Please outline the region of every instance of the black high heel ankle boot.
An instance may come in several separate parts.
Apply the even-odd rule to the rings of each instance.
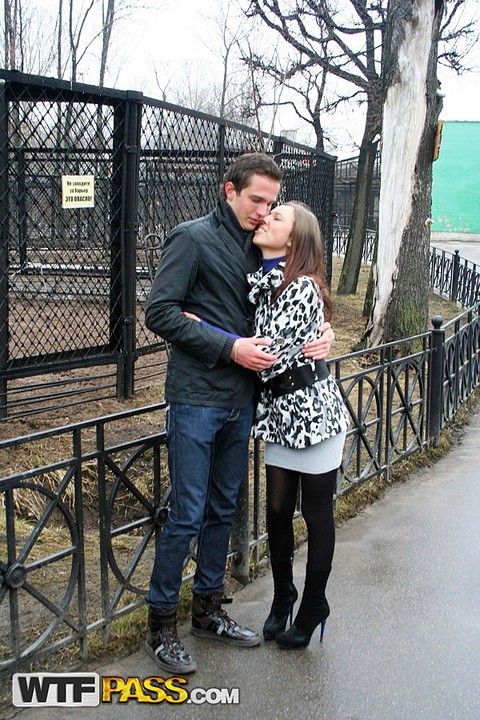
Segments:
[[[274,597],[270,612],[264,624],[263,631],[263,636],[266,641],[274,640],[278,634],[284,631],[288,620],[292,623],[293,608],[298,596],[297,589],[293,583],[292,564],[292,560],[280,561],[271,560],[274,583]]]
[[[306,648],[316,627],[321,625],[320,642],[323,641],[326,621],[330,613],[329,605],[325,595],[325,587],[331,570],[314,573],[309,573],[307,569],[304,592],[298,613],[293,624],[287,631],[277,634],[275,639],[278,646],[285,649],[293,649]]]

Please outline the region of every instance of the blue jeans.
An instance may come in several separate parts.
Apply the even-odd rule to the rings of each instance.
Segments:
[[[247,468],[249,439],[253,420],[253,404],[243,408],[220,408],[172,403],[167,415],[167,441],[170,478],[172,488],[168,518],[158,541],[155,560],[146,602],[152,608],[160,610],[172,610],[177,607],[184,563],[192,539],[198,535],[197,564],[193,588],[195,593],[206,595],[223,590],[229,539],[241,483]]]

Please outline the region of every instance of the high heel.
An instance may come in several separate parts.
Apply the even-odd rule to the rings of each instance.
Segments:
[[[307,563],[305,585],[301,603],[295,621],[287,631],[277,634],[275,639],[278,646],[285,649],[306,648],[309,644],[313,633],[317,626],[320,625],[320,642],[323,642],[326,621],[330,613],[330,608],[325,595],[325,589],[331,569],[323,571],[311,571]]]
[[[284,649],[295,649],[306,648],[309,644],[314,631],[319,624],[320,626],[320,642],[323,642],[324,633],[327,619],[330,613],[330,609],[327,600],[318,610],[316,617],[307,617],[299,611],[295,621],[287,631],[277,634],[275,639],[278,646]]]
[[[263,627],[263,636],[265,641],[274,640],[278,634],[284,631],[289,619],[289,626],[292,626],[293,609],[299,593],[293,583],[290,583],[287,591],[280,597],[276,593],[271,607],[269,615],[266,620]]]
[[[293,558],[281,559],[271,557],[271,564],[274,586],[274,596],[270,612],[263,626],[263,636],[266,641],[274,640],[278,633],[284,632],[288,619],[292,625],[293,608],[298,597],[298,592],[293,582]]]
[[[323,641],[324,634],[326,623],[326,619],[325,619],[321,621],[321,625],[320,640],[321,644]]]

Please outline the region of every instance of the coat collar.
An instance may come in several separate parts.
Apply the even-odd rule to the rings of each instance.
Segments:
[[[234,214],[225,200],[220,199],[213,213],[217,227],[218,235],[229,250],[240,263],[245,272],[247,265],[246,257],[251,247],[252,243],[253,232],[247,232],[242,229]]]
[[[263,276],[262,269],[248,275],[248,279],[251,289],[249,295],[250,302],[257,304],[259,298],[263,295],[270,295],[274,290],[280,286],[284,279],[284,274],[285,262],[283,261]]]

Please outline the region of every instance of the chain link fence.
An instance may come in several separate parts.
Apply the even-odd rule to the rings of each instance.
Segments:
[[[0,225],[2,238],[0,254],[0,419],[25,415],[105,397],[130,398],[140,383],[164,372],[165,362],[162,343],[143,325],[143,310],[164,238],[171,228],[183,221],[206,214],[214,206],[225,170],[238,155],[250,151],[263,151],[273,156],[286,173],[280,200],[301,200],[309,204],[321,221],[327,252],[327,266],[330,270],[333,238],[333,193],[335,158],[281,138],[268,136],[237,124],[145,97],[141,93],[116,91],[8,71],[0,70]]]

